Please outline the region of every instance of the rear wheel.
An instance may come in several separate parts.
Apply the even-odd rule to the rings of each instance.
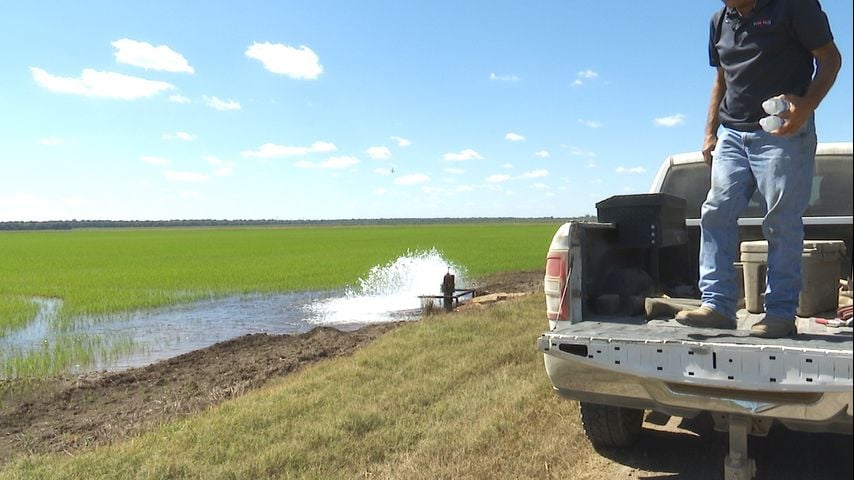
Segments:
[[[604,405],[585,402],[580,402],[581,418],[585,433],[595,447],[628,447],[636,442],[642,429],[642,424],[645,411],[636,409]]]

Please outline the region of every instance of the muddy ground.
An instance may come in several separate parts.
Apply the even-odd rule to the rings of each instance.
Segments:
[[[145,367],[125,371],[49,379],[38,383],[0,382],[0,466],[18,453],[74,452],[84,447],[110,443],[153,428],[163,422],[191,415],[230,398],[237,396],[320,360],[350,354],[399,325],[391,323],[368,326],[352,332],[344,332],[329,328],[318,328],[301,335],[248,335]],[[613,462],[600,478],[647,478],[722,479],[721,464],[727,448],[726,436],[712,430],[709,422],[661,418],[654,415],[647,417],[641,443],[632,449],[599,452]],[[797,433],[775,428],[767,438],[751,439],[751,450],[760,466],[760,478],[833,478],[852,479],[851,437]],[[480,282],[481,293],[533,293],[542,289],[542,270],[494,275]]]

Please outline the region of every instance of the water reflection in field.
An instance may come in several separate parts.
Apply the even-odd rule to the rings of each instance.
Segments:
[[[57,362],[56,346],[65,344],[70,357],[87,359],[74,361],[66,368],[72,372],[99,370],[116,370],[145,365],[244,335],[256,333],[293,334],[305,332],[321,324],[344,330],[353,330],[367,324],[420,318],[420,303],[418,295],[439,293],[442,276],[450,270],[458,276],[458,285],[464,284],[465,270],[446,261],[435,251],[407,254],[387,264],[375,267],[354,287],[341,291],[240,295],[159,309],[128,313],[96,318],[78,318],[62,329],[55,319],[61,305],[61,299],[34,298],[40,307],[39,314],[27,327],[0,338],[0,365],[8,367],[21,358],[35,358],[40,351],[48,361]]]

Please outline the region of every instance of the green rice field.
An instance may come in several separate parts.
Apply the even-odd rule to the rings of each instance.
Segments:
[[[408,252],[435,248],[449,261],[465,267],[471,277],[497,272],[541,268],[548,243],[559,223],[493,223],[321,227],[249,228],[86,229],[65,231],[0,232],[0,338],[29,324],[39,310],[33,298],[61,299],[61,305],[51,322],[59,326],[70,325],[83,316],[88,318],[235,294],[335,289],[353,283],[373,266],[386,263]],[[115,346],[85,345],[71,339],[43,349],[36,358],[16,359],[24,364],[14,371],[46,371],[48,365],[64,365],[81,357],[85,363],[95,349],[115,349]],[[128,342],[117,342],[124,350],[131,348]]]

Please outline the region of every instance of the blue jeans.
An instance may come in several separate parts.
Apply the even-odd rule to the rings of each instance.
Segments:
[[[810,120],[796,133],[788,137],[774,136],[764,131],[744,132],[722,127],[713,157],[711,173],[711,186],[701,212],[701,240],[699,264],[699,284],[703,304],[728,317],[735,318],[738,289],[737,273],[733,264],[739,256],[738,218],[757,189],[764,200],[767,211],[762,223],[762,231],[768,243],[767,284],[765,294],[765,314],[791,319],[795,318],[801,287],[801,269],[804,232],[802,217],[810,198],[815,165],[816,137],[814,120]]]

